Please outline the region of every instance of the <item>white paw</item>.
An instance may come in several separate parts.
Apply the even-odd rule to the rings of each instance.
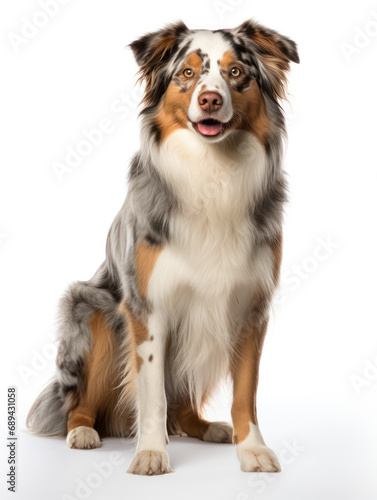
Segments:
[[[156,475],[168,473],[172,472],[169,463],[169,458],[167,452],[155,451],[151,451],[147,450],[138,452],[133,459],[128,470],[129,473],[140,475]]]
[[[232,426],[225,422],[212,422],[209,426],[203,437],[203,440],[208,442],[227,443],[232,443],[233,430]]]
[[[92,428],[84,426],[80,426],[71,430],[68,434],[66,440],[68,447],[74,449],[90,449],[97,448],[101,446],[100,438],[96,430]]]
[[[240,450],[238,455],[241,463],[241,470],[247,472],[281,472],[281,467],[278,460],[276,455],[271,449],[266,446],[261,445],[253,448]]]

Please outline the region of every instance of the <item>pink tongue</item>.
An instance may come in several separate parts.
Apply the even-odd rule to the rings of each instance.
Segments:
[[[216,135],[220,132],[222,127],[222,123],[221,122],[217,122],[213,124],[206,124],[202,122],[198,122],[198,129],[201,134],[211,136]]]

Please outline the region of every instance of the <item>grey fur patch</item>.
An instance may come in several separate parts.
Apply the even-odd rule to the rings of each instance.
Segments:
[[[170,222],[172,214],[177,208],[178,204],[174,195],[159,175],[151,162],[147,165],[142,163],[140,155],[136,155],[132,160],[129,178],[129,193],[125,202],[110,229],[107,244],[107,258],[109,268],[118,279],[122,286],[123,297],[138,316],[148,312],[148,306],[143,298],[139,295],[136,278],[135,257],[136,248],[138,243],[145,240],[150,244],[156,246],[163,246],[170,238]]]
[[[259,198],[254,206],[250,208],[250,217],[252,221],[257,244],[273,242],[281,233],[282,229],[282,222],[283,208],[287,198],[286,192],[287,190],[286,183],[283,174],[279,176],[276,174],[275,178],[268,183],[266,191]]]
[[[210,70],[210,59],[207,53],[202,53],[204,52],[200,50],[202,49],[198,49],[194,52],[201,58],[202,62],[200,75],[201,77],[208,74]]]

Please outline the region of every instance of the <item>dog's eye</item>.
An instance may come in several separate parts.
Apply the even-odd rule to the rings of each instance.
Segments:
[[[187,68],[183,71],[183,75],[187,78],[192,78],[194,75],[194,73],[192,69],[188,68]]]
[[[233,67],[230,72],[231,76],[236,77],[240,76],[241,72],[241,69],[238,67]]]

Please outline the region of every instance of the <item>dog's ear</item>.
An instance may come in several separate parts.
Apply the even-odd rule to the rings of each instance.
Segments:
[[[267,28],[251,20],[247,20],[238,27],[234,29],[235,32],[243,35],[252,40],[258,48],[261,54],[283,58],[285,60],[299,63],[299,57],[296,43],[287,37],[282,35],[275,31]]]
[[[141,81],[145,81],[146,85],[145,93],[143,101],[146,107],[153,106],[158,103],[167,86],[170,75],[165,71],[169,60],[173,57],[183,36],[189,32],[187,26],[181,21],[174,24],[171,24],[158,31],[144,35],[130,44],[136,60],[140,68],[139,72]]]
[[[236,38],[241,38],[242,42],[257,58],[261,72],[261,83],[265,90],[273,97],[283,99],[285,98],[285,90],[286,80],[290,62],[300,63],[299,57],[296,43],[287,37],[282,35],[275,31],[264,27],[249,19],[233,30],[233,32]]]
[[[185,24],[181,21],[177,22],[178,23],[168,25],[162,29],[152,33],[147,33],[130,44],[130,47],[133,52],[137,63],[141,67],[147,64],[153,66],[164,58],[168,59],[175,45],[181,36],[189,32],[189,30]]]

